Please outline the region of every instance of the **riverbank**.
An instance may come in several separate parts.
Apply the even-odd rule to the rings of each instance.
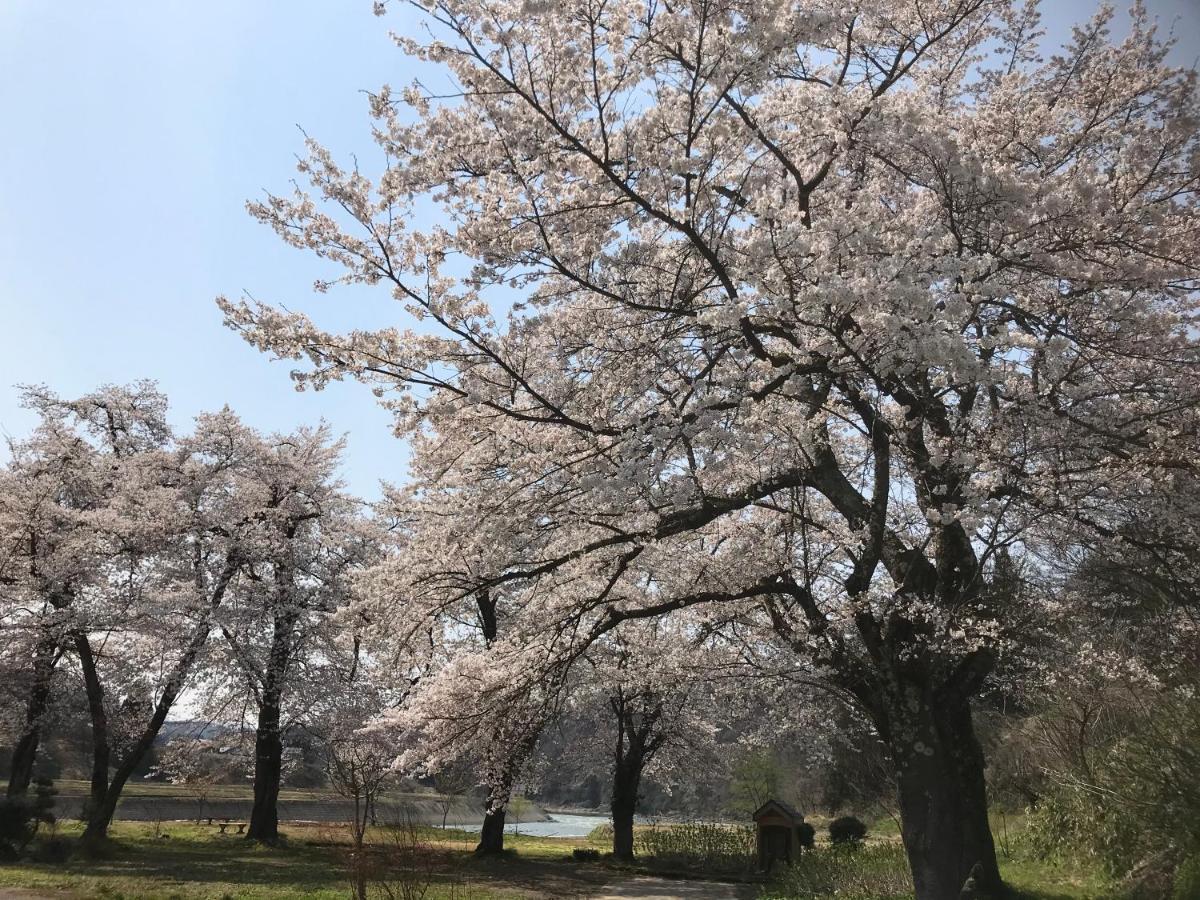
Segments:
[[[179,822],[213,819],[248,820],[253,804],[252,789],[239,785],[216,785],[203,797],[195,793],[189,794],[176,785],[154,782],[128,785],[117,807],[116,820],[132,822]],[[434,793],[390,792],[381,796],[377,804],[376,820],[381,823],[407,823],[435,827],[442,826],[478,830],[482,820],[482,805],[478,799],[466,796],[448,797]],[[330,791],[290,789],[281,792],[278,806],[280,822],[339,823],[349,821],[353,814],[353,802]],[[79,819],[87,799],[87,784],[79,781],[57,782],[56,813],[60,819]],[[550,815],[534,803],[526,801],[522,807],[520,822],[529,825],[552,822]]]

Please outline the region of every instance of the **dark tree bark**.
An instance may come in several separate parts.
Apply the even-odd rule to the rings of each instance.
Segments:
[[[169,714],[210,632],[210,625],[204,624],[195,631],[164,685],[150,718],[132,745],[120,758],[110,776],[112,750],[103,690],[90,642],[86,634],[78,633],[74,639],[84,676],[92,724],[93,762],[86,826],[82,837],[84,844],[94,844],[105,839],[125,784],[150,750]]]
[[[248,839],[270,844],[278,842],[278,801],[282,771],[282,743],[280,729],[281,711],[280,707],[281,693],[277,686],[264,692],[260,704],[255,743],[254,801],[247,833]]]
[[[608,699],[616,716],[618,727],[614,755],[613,783],[610,809],[613,823],[613,856],[619,860],[631,862],[634,858],[634,819],[639,798],[640,782],[644,769],[661,745],[663,738],[656,730],[664,711],[662,698],[656,694],[636,693],[630,694],[620,689]]]
[[[97,819],[98,813],[105,805],[111,754],[107,713],[105,706],[103,685],[100,680],[95,658],[88,636],[81,632],[74,634],[73,641],[80,663],[84,679],[92,733],[92,764],[87,812],[88,823],[84,835],[85,843],[102,839],[106,834],[107,822]]]
[[[498,790],[494,788],[490,790],[485,805],[484,819],[481,829],[480,840],[475,849],[475,853],[479,855],[498,854],[503,852],[504,846],[505,823],[509,784]],[[489,591],[480,591],[475,596],[481,632],[486,645],[490,646],[495,640],[497,633],[497,620],[496,601]]]
[[[84,678],[92,729],[93,762],[86,825],[83,837],[84,844],[95,844],[106,837],[124,786],[151,748],[170,712],[211,632],[211,622],[206,620],[196,627],[164,684],[151,716],[133,744],[118,762],[110,780],[109,776],[112,760],[111,740],[102,684],[90,640],[85,632],[76,632],[72,637]],[[209,610],[215,610],[220,604],[239,566],[237,556],[231,556],[214,586],[209,601]]]
[[[32,781],[35,760],[40,740],[41,729],[39,724],[29,725],[27,719],[27,725],[14,746],[10,764],[10,774],[6,794],[10,799],[26,794]],[[34,705],[32,696],[29,707]]]
[[[504,832],[507,802],[507,798],[497,796],[496,792],[490,792],[486,802],[484,819],[481,830],[480,840],[474,852],[479,855],[487,855],[503,853],[504,848]]]
[[[919,900],[959,900],[968,879],[973,881],[973,898],[1000,898],[1003,888],[988,820],[983,755],[974,732],[970,706],[995,661],[991,650],[981,648],[960,656],[942,649],[930,623],[896,614],[882,618],[860,611],[854,621],[867,655],[859,659],[834,637],[829,644],[829,662],[841,672],[843,685],[860,697],[888,745],[895,770],[903,838]],[[870,499],[856,491],[828,453],[820,462],[814,484],[851,524],[866,528],[869,539],[844,586],[849,597],[862,595],[881,564],[897,587],[899,602],[952,611],[974,603],[981,608],[1007,599],[988,595],[972,539],[959,521],[941,525],[926,550],[911,549],[887,525],[892,433],[869,404],[858,401],[854,404],[871,436],[875,472]],[[945,409],[929,403],[930,421],[920,417],[898,436],[921,468],[915,491],[923,509],[936,509],[938,501],[961,502],[965,474],[951,466],[940,469],[930,463],[923,428],[944,429]],[[811,593],[801,587],[793,592],[817,634],[825,633],[826,623]]]
[[[543,707],[533,718],[524,719],[519,715],[505,722],[494,736],[491,750],[485,752],[479,768],[485,773],[484,783],[488,785],[488,795],[485,804],[480,840],[475,849],[478,856],[503,853],[506,813],[513,787],[521,767],[533,751],[548,715]],[[480,591],[475,595],[480,629],[486,646],[490,647],[496,638],[499,619],[496,599],[487,591]]]
[[[38,641],[34,652],[33,681],[26,707],[24,726],[13,749],[7,793],[8,798],[26,794],[32,781],[36,757],[41,737],[43,720],[50,703],[53,674],[58,655],[58,640],[46,635]]]
[[[863,682],[855,682],[855,689],[888,747],[893,762],[903,841],[914,881],[915,896],[923,900],[961,900],[967,879],[972,879],[971,900],[1004,896],[988,815],[983,753],[974,731],[970,702],[991,660],[983,653],[960,662],[948,679],[929,676],[932,658],[910,658],[903,666],[885,673],[886,686],[876,690],[864,689]]]
[[[278,800],[281,784],[283,757],[281,726],[283,693],[292,653],[297,614],[286,605],[291,586],[291,570],[289,565],[280,565],[277,569],[279,610],[274,617],[271,646],[262,678],[262,688],[258,698],[259,711],[255,742],[254,801],[246,839],[268,844],[278,843]]]
[[[629,757],[624,765],[618,764],[614,777],[611,804],[611,812],[613,823],[613,854],[616,859],[631,862],[634,858],[634,820],[637,804],[642,765],[640,758]]]
[[[916,736],[914,740],[892,740],[892,750],[896,770],[902,834],[913,877],[916,895],[924,900],[958,900],[968,878],[974,877],[976,897],[1000,898],[1002,887],[988,816],[983,754],[975,735],[969,703],[965,701],[942,703],[933,702],[920,703],[912,711],[904,731]]]

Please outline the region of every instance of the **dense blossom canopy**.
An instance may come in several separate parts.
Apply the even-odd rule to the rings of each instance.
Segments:
[[[1196,514],[1192,503],[1155,506],[1169,520],[1144,533],[1130,528],[1154,486],[1191,484],[1196,457],[1200,351],[1195,338],[1200,229],[1195,202],[1200,166],[1195,74],[1168,69],[1153,24],[1137,5],[1128,38],[1112,41],[1108,8],[1077,29],[1068,45],[1043,59],[1036,6],[996,0],[738,2],[422,0],[428,38],[397,37],[404,51],[445,69],[449,88],[421,84],[373,96],[375,136],[388,165],[374,182],[312,141],[300,169],[310,186],[251,205],[286,240],[343,266],[339,281],[387,284],[420,326],[327,334],[306,317],[267,306],[221,301],[229,322],[260,348],[308,363],[294,374],[301,387],[350,376],[372,384],[414,447],[411,488],[395,504],[410,533],[403,564],[376,576],[380,597],[410,595],[432,616],[463,616],[485,593],[501,624],[471,676],[504,689],[571,666],[590,644],[626,621],[689,611],[695,635],[745,638],[826,671],[870,713],[902,773],[934,772],[947,752],[965,781],[947,805],[983,795],[967,703],[1003,655],[1019,649],[1036,615],[997,575],[1011,551],[1036,553],[1052,569],[1074,543],[1123,541],[1145,553],[1178,536]],[[913,856],[919,896],[949,896],[958,886],[922,870]],[[904,817],[961,842],[964,829],[921,818],[919,789]],[[989,837],[961,851],[996,869]],[[910,854],[928,842],[906,829]],[[413,211],[438,210],[423,226]]]
[[[439,328],[326,334],[300,315],[225,303],[230,321],[263,347],[313,363],[295,377],[316,386],[348,374],[376,383],[416,448],[411,510],[428,550],[421,591],[450,601],[481,588],[523,590],[539,627],[570,627],[581,638],[619,617],[674,602],[772,596],[763,611],[778,634],[834,656],[880,637],[853,620],[862,609],[886,630],[890,615],[963,655],[1000,635],[981,578],[995,549],[1078,524],[1110,530],[1139,493],[1189,467],[1194,447],[1197,349],[1192,335],[1198,238],[1194,76],[1163,69],[1163,50],[1141,10],[1126,41],[1109,44],[1107,11],[1078,29],[1070,46],[1042,62],[1034,10],[978,0],[919,3],[448,3],[426,4],[433,40],[401,46],[449,68],[456,91],[447,98],[418,86],[375,96],[376,136],[391,163],[375,185],[316,145],[301,167],[320,196],[270,197],[252,210],[289,240],[346,265],[346,280],[387,281],[415,315]],[[417,230],[409,211],[423,197],[442,207],[441,224]],[[493,314],[517,291],[522,297],[501,325]]]

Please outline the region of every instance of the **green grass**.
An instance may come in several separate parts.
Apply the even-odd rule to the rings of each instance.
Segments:
[[[894,818],[885,818],[872,823],[867,846],[855,854],[839,856],[820,844],[806,866],[782,875],[763,895],[767,898],[787,898],[844,897],[856,900],[911,900],[912,895],[907,867]],[[1017,900],[1101,900],[1115,895],[1113,885],[1097,865],[1073,859],[1042,859],[1031,853],[1023,835],[1026,825],[1024,815],[994,813],[991,827],[996,840],[1002,877]]]
[[[868,822],[868,838],[877,838],[900,839],[900,828],[898,820],[890,815],[884,815],[879,817],[872,822]],[[819,827],[818,831],[827,835],[827,821],[823,829]]]
[[[277,848],[263,848],[234,835],[220,835],[215,828],[184,823],[117,822],[112,829],[113,842],[101,859],[75,856],[63,862],[24,862],[0,867],[0,888],[15,887],[53,892],[67,898],[219,900],[285,900],[303,897],[330,900],[349,896],[346,832],[338,825],[284,826],[285,843]],[[594,846],[588,839],[506,835],[507,854],[500,858],[477,858],[471,853],[479,835],[462,830],[419,827],[415,831],[426,853],[433,886],[425,900],[509,900],[587,895],[600,885],[633,874],[657,871],[650,859],[627,868],[609,862],[580,863],[570,857],[574,848]],[[833,896],[866,900],[911,898],[903,854],[896,837],[879,835],[859,853],[838,858],[827,848],[820,848],[809,873],[793,873],[775,883],[763,895],[772,898]],[[1008,818],[1006,843],[997,829],[1002,874],[1021,900],[1097,900],[1111,895],[1111,887],[1099,871],[1080,862],[1036,859],[1023,848],[1021,818]],[[69,839],[79,835],[78,823],[61,826],[57,833]],[[817,884],[831,884],[837,894],[813,892]],[[373,837],[386,845],[386,832],[380,829]]]
[[[303,897],[318,900],[343,900],[350,892],[345,872],[347,847],[344,835],[335,827],[282,827],[286,840],[280,847],[266,848],[232,835],[221,835],[212,828],[172,822],[158,828],[150,823],[117,823],[111,829],[112,842],[98,859],[75,855],[64,862],[24,862],[0,866],[0,887],[19,887],[61,893],[64,897],[127,900],[135,898],[178,898],[182,900],[289,900]],[[428,900],[507,900],[527,896],[524,892],[495,883],[502,870],[455,851],[471,842],[468,833],[443,833],[437,829],[419,829],[436,851]],[[513,841],[534,859],[550,852],[537,841],[518,838]],[[73,824],[59,828],[58,835],[71,839],[81,830]],[[520,864],[512,867],[519,876]]]
[[[1076,862],[1022,858],[1008,860],[1001,858],[1001,874],[1005,881],[1021,900],[1098,900],[1111,895],[1112,887],[1108,880],[1098,868],[1089,868]]]
[[[879,842],[848,854],[820,848],[792,870],[783,874],[763,892],[764,900],[783,900],[834,897],[858,900],[911,900],[913,895],[903,851],[898,845]],[[1111,887],[1100,872],[1072,863],[1020,858],[1001,861],[1001,874],[1014,896],[1014,900],[1100,900],[1111,895]]]
[[[0,867],[0,885],[66,892],[67,896],[121,898],[147,897],[212,898],[289,898],[304,895],[320,900],[346,897],[341,861],[335,848],[300,838],[279,849],[266,849],[229,835],[222,836],[196,826],[172,824],[163,828],[161,837],[155,837],[153,825],[117,823],[112,830],[113,842],[100,859],[87,859],[77,855],[64,862],[28,862]],[[73,837],[80,829],[64,826],[59,833]]]
[[[989,815],[1003,879],[1021,900],[1099,900],[1113,895],[1114,887],[1096,862],[1088,863],[1075,859],[1050,859],[1040,858],[1031,852],[1025,832],[1028,824],[1025,813],[1008,813],[994,811]]]

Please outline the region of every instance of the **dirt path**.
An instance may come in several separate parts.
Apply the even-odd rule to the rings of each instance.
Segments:
[[[747,885],[734,885],[715,882],[687,881],[640,876],[604,887],[601,893],[593,895],[593,900],[676,900],[752,900],[757,894],[755,887]]]

